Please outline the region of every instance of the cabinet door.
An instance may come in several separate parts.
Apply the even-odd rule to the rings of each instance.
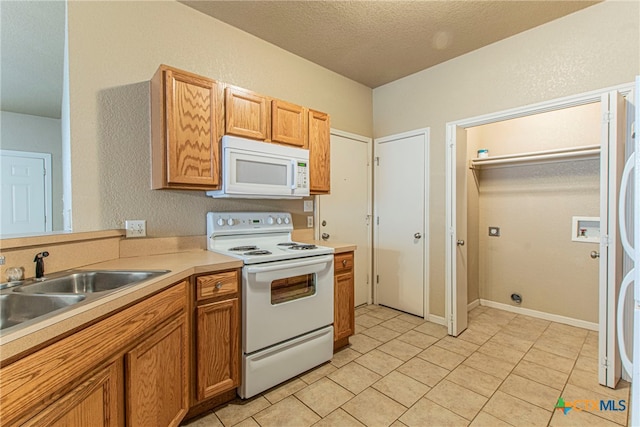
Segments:
[[[226,133],[229,134],[262,140],[269,139],[268,105],[266,97],[244,89],[229,86],[225,88],[225,105]]]
[[[71,391],[50,405],[44,410],[24,424],[28,426],[32,425],[75,426],[81,427],[90,426],[118,426],[124,424],[124,415],[122,398],[123,390],[122,377],[123,373],[122,360],[119,359],[93,375]]]
[[[309,110],[309,144],[310,166],[310,192],[313,194],[326,194],[330,192],[330,122],[327,114],[311,110]]]
[[[271,108],[272,122],[272,134],[271,139],[272,141],[304,148],[308,147],[307,137],[308,133],[307,118],[303,107],[280,100],[272,100]]]
[[[238,298],[197,306],[197,369],[196,374],[197,380],[197,400],[203,400],[237,387],[239,383],[239,360],[240,356],[239,347],[240,330],[239,325],[239,309]]]
[[[178,188],[216,189],[220,187],[219,143],[215,117],[216,109],[216,81],[171,69],[165,69],[164,74],[165,106],[165,118],[166,128],[163,135],[166,139],[164,148],[166,176],[166,187]]]
[[[353,272],[349,272],[335,276],[334,301],[334,341],[336,341],[353,335],[355,327],[354,320],[354,281]]]
[[[126,392],[127,426],[178,426],[188,410],[187,331],[185,315],[180,316],[166,324],[126,354]]]

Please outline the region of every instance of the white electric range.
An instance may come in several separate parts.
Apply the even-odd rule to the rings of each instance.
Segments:
[[[294,242],[290,239],[293,226],[290,213],[260,212],[209,212],[207,216],[208,250],[243,259],[242,280],[242,379],[239,395],[243,398],[248,398],[331,359],[333,354],[333,248]]]

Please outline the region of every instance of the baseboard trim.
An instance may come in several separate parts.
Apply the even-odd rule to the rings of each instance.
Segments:
[[[468,304],[467,309],[467,311],[470,311],[479,306],[480,306],[480,299],[477,299]]]
[[[488,300],[480,299],[478,304],[480,305],[529,316],[577,327],[588,329],[594,331],[599,331],[599,324],[595,323],[553,314],[530,309],[520,307],[516,307],[509,305]]]
[[[445,318],[440,316],[429,314],[426,319],[427,321],[441,325],[446,326],[446,323]]]

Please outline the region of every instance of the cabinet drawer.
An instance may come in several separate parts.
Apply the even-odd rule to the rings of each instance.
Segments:
[[[334,272],[336,273],[348,271],[353,269],[354,259],[353,252],[347,252],[349,253],[336,254],[334,257]]]
[[[196,277],[197,301],[201,300],[221,296],[237,293],[238,289],[238,275],[237,271],[230,271],[226,272],[218,273],[215,274]]]

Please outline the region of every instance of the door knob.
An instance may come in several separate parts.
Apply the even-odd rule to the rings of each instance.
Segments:
[[[592,259],[596,259],[600,257],[600,256],[599,252],[595,251],[591,251],[590,256]]]
[[[415,239],[420,239],[422,237],[421,233],[417,232],[419,233],[415,233],[414,236]]]
[[[465,242],[464,240],[457,240],[457,245],[460,246],[464,246]]]
[[[328,240],[330,236],[330,234],[326,233],[322,233],[321,238],[324,240]]]

